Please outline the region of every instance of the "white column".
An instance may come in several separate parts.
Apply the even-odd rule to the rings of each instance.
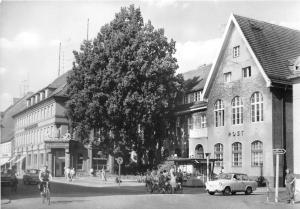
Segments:
[[[293,85],[293,149],[294,171],[294,173],[296,177],[296,195],[296,200],[297,202],[300,198],[300,193],[299,195],[300,189],[300,151],[299,153],[300,141],[299,139],[300,135],[300,128],[299,130],[300,124],[300,82],[298,83]]]

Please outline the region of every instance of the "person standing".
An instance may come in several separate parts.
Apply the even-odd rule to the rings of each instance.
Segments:
[[[285,183],[288,196],[289,200],[288,198],[288,203],[294,204],[295,196],[295,179],[296,179],[294,175],[290,170],[290,169],[287,168],[286,171]]]
[[[171,194],[172,193],[174,193],[176,186],[176,178],[174,166],[172,166],[170,170],[170,184],[172,188]]]
[[[101,172],[102,176],[102,180],[107,181],[106,177],[106,173],[104,167],[104,165]]]

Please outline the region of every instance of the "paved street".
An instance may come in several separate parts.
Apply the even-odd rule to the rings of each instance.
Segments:
[[[142,208],[146,209],[155,208],[173,209],[178,208],[184,208],[195,209],[203,208],[212,209],[216,208],[237,209],[251,208],[255,209],[282,208],[300,208],[300,201],[297,201],[295,205],[289,205],[285,203],[285,197],[283,191],[280,194],[280,203],[276,204],[271,202],[266,202],[265,189],[260,189],[250,196],[246,196],[242,193],[237,195],[227,196],[217,195],[211,196],[204,192],[204,188],[184,188],[184,194],[150,194],[146,193],[143,184],[128,181],[123,183],[120,188],[112,181],[105,183],[98,179],[86,178],[77,179],[73,182],[65,182],[63,178],[58,178],[51,184],[52,190],[52,197],[50,206],[42,204],[36,185],[27,185],[25,186],[20,183],[17,193],[11,193],[9,203],[8,199],[9,197],[7,188],[3,188],[2,193],[2,200],[1,207],[4,209],[21,209],[56,208],[60,208],[64,209],[73,208],[97,208],[106,209],[123,208],[127,209]]]

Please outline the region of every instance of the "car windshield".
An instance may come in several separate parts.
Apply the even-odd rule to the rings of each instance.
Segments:
[[[226,179],[230,180],[232,176],[232,174],[226,174],[222,173],[224,174],[220,174],[218,178],[219,179]]]

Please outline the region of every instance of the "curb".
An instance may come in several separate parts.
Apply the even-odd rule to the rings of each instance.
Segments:
[[[1,199],[1,205],[4,204],[8,204],[12,201],[9,199]]]

